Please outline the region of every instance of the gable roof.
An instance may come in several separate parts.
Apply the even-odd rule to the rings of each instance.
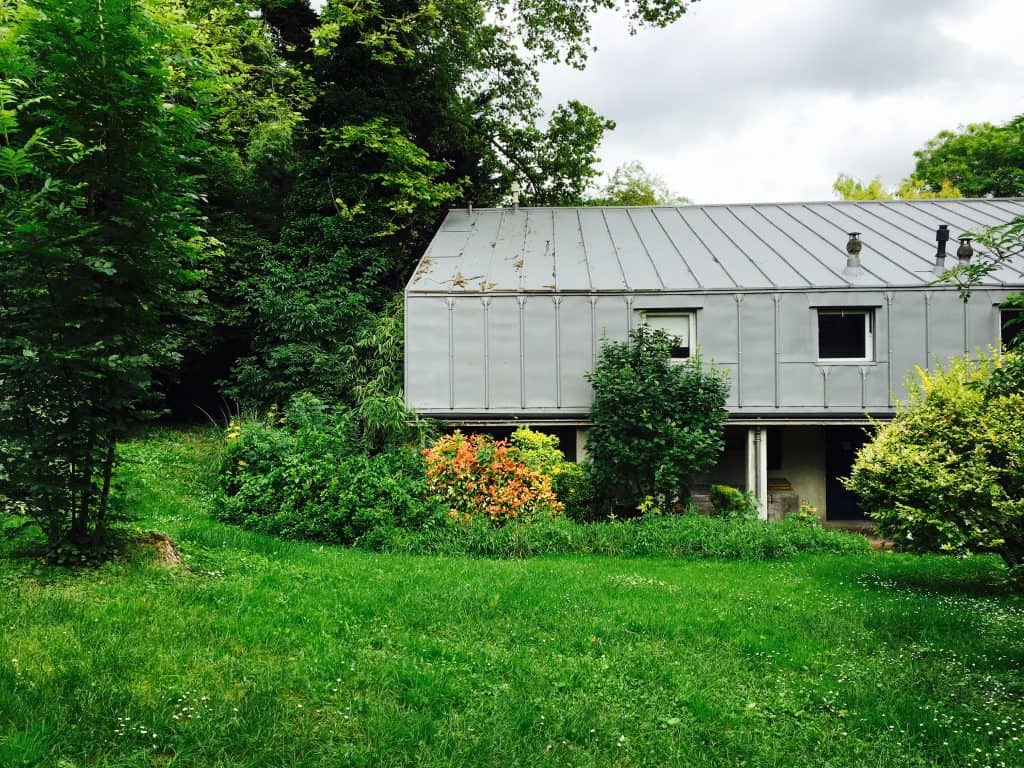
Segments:
[[[406,289],[407,293],[549,292],[554,291],[688,291],[846,287],[921,287],[935,280],[935,231],[940,223],[950,227],[946,266],[955,265],[956,237],[962,233],[975,233],[1024,215],[1024,198],[871,201],[687,206],[458,209],[450,211],[428,247]],[[847,233],[862,232],[861,274],[845,275]],[[1023,257],[994,273],[985,283],[998,286],[1022,285]]]

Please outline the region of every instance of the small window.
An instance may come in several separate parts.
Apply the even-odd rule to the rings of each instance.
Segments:
[[[1000,309],[1000,326],[1002,346],[1007,349],[1013,348],[1019,346],[1024,340],[1024,309],[1018,308]]]
[[[644,313],[643,319],[644,324],[651,328],[664,331],[675,339],[671,350],[671,358],[676,361],[691,357],[692,342],[694,334],[694,315],[690,312],[680,312],[662,313]]]
[[[873,314],[872,310],[856,309],[819,309],[818,314],[818,360],[843,361],[865,361],[873,359]]]

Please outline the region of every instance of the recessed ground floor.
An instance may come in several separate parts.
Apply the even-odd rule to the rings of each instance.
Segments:
[[[713,469],[698,476],[693,500],[699,506],[708,506],[707,491],[712,484],[724,484],[752,492],[758,500],[762,519],[776,520],[806,505],[814,508],[824,522],[851,527],[866,525],[867,519],[857,502],[856,496],[845,488],[841,480],[848,476],[857,452],[867,439],[872,428],[863,418],[839,422],[727,424],[725,428],[725,450]],[[567,458],[577,461],[586,456],[587,429],[584,424],[555,424],[529,423],[532,428],[557,436],[561,447]],[[468,431],[484,431],[498,438],[508,437],[518,425],[477,423],[462,425]]]

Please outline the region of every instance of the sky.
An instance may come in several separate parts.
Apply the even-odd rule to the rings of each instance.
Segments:
[[[833,200],[832,184],[840,171],[867,180],[877,175],[890,187],[914,170],[913,152],[941,130],[972,122],[1001,122],[1024,111],[1024,53],[1019,40],[1024,24],[1024,0],[701,0],[677,23],[666,29],[643,29],[631,37],[623,17],[604,12],[595,19],[593,42],[598,48],[582,72],[566,67],[544,67],[541,84],[547,109],[575,97],[618,124],[601,145],[602,170],[609,172],[622,163],[637,160],[666,181],[673,192],[701,203]]]

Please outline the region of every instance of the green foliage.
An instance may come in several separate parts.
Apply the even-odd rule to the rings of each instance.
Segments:
[[[564,516],[576,522],[588,522],[594,519],[597,512],[597,498],[591,478],[591,464],[566,462],[552,478],[552,486],[557,498],[564,506]]]
[[[528,427],[518,427],[511,437],[511,445],[516,449],[518,459],[530,469],[553,478],[561,472],[562,468],[571,463],[566,461],[563,453],[558,447],[559,441],[557,437],[533,430]]]
[[[532,430],[528,427],[520,427],[513,433],[511,441],[517,452],[518,458],[528,467],[549,477],[556,497],[564,506],[564,514],[571,519],[582,522],[590,520],[595,513],[596,500],[589,474],[589,463],[576,463],[565,460],[564,455],[557,447],[559,441],[556,437]]]
[[[968,197],[1003,196],[1019,196],[1024,194],[1024,115],[1019,115],[1001,126],[988,123],[970,124],[955,131],[942,131],[915,153],[917,161],[912,177],[933,192],[939,191],[945,183],[950,183]]]
[[[190,155],[199,145],[194,111],[171,94],[170,73],[157,51],[167,32],[134,0],[36,0],[3,9],[0,109],[0,373],[0,499],[29,513],[45,531],[51,553],[62,553],[70,545],[96,551],[105,539],[111,508],[112,477],[116,445],[143,416],[155,367],[173,362],[181,336],[168,320],[189,317],[196,304],[194,265],[205,244],[197,225],[195,184],[187,169]]]
[[[674,194],[662,178],[646,169],[638,160],[617,167],[597,196],[584,202],[590,205],[630,206],[681,205],[691,203],[689,199]]]
[[[220,493],[217,514],[221,519],[256,530],[285,537],[349,544],[378,527],[422,527],[439,516],[439,507],[430,499],[423,463],[417,451],[412,446],[395,447],[386,452],[369,454],[360,439],[357,420],[351,414],[332,412],[313,396],[299,396],[292,400],[282,419],[272,412],[266,420],[238,420],[229,426],[219,475]]]
[[[632,519],[580,524],[567,518],[544,519],[527,522],[513,522],[501,527],[448,525],[432,527],[422,531],[380,529],[360,541],[358,545],[376,550],[422,554],[465,555],[494,558],[517,558],[550,555],[597,554],[612,557],[700,557],[749,560],[785,558],[804,553],[852,554],[868,551],[868,540],[858,535],[812,527],[796,521],[765,522],[757,520],[726,520],[694,514],[681,515],[648,515]]]
[[[912,176],[903,180],[895,190],[886,189],[878,176],[865,183],[844,173],[840,173],[833,185],[833,190],[840,199],[847,200],[933,199],[948,198],[959,198],[965,195],[947,179],[943,179],[933,191],[924,182]]]
[[[727,519],[749,519],[757,517],[758,511],[756,499],[752,493],[741,491],[731,486],[723,485],[712,485],[709,490],[709,499],[717,516]]]
[[[592,426],[588,434],[588,453],[593,464],[592,477],[596,491],[606,501],[632,510],[649,494],[663,510],[688,498],[692,477],[712,465],[724,447],[723,424],[726,414],[724,404],[730,387],[726,374],[695,357],[680,364],[671,362],[672,339],[662,331],[641,326],[631,332],[629,342],[604,341],[596,367],[587,377],[595,389],[590,415]]]
[[[918,382],[909,382],[909,398],[892,422],[879,426],[876,437],[859,452],[848,484],[877,523],[879,533],[906,549],[918,552],[947,552],[961,556],[981,552],[997,552],[1020,580],[1024,572],[1024,390],[1007,391],[1004,383],[989,390],[995,372],[1005,364],[1002,358],[997,356],[954,360],[945,368],[918,372]]]

